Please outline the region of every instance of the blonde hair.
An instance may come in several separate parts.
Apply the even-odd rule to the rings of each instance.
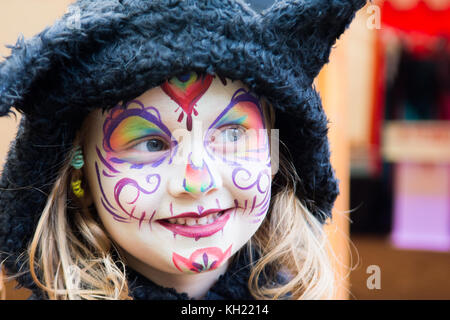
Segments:
[[[329,259],[328,251],[330,246],[322,225],[319,221],[296,196],[295,189],[295,182],[299,179],[296,175],[291,173],[293,168],[290,162],[280,161],[280,173],[285,177],[283,187],[273,196],[267,217],[247,245],[249,252],[256,247],[261,258],[257,260],[252,268],[249,280],[249,287],[255,299],[278,299],[282,298],[299,299],[329,299],[333,297],[335,275]],[[283,285],[273,281],[277,274],[284,274],[286,279]],[[266,286],[259,286],[260,277],[265,277]]]
[[[6,291],[5,287],[6,279],[5,281],[3,273],[3,269],[0,263],[0,300],[5,300],[6,298]]]
[[[78,201],[70,189],[70,180],[73,169],[69,163],[76,149],[69,153],[68,159],[62,168],[62,172],[57,179],[50,194],[46,205],[40,218],[33,238],[28,248],[30,271],[33,278],[37,285],[47,293],[50,299],[128,299],[128,288],[125,276],[125,267],[119,268],[113,258],[114,247],[113,243],[103,229],[100,222],[92,215],[91,211],[83,201]]]
[[[34,236],[28,248],[29,261],[31,276],[39,287],[52,299],[131,299],[125,274],[125,265],[121,259],[119,251],[104,230],[98,218],[84,202],[77,199],[70,190],[70,181],[79,176],[81,171],[73,169],[70,165],[70,161],[76,150],[74,146],[55,182],[37,226]],[[297,197],[295,187],[299,180],[292,163],[280,154],[279,180],[282,186],[272,197],[268,213],[263,223],[246,246],[249,252],[252,266],[248,284],[249,290],[256,299],[324,299],[332,297],[334,286],[334,274],[327,251],[327,238],[320,223]],[[274,123],[274,112],[272,106],[263,99],[264,112],[268,129],[272,128]],[[285,283],[278,283],[273,281],[277,274],[286,274]],[[75,147],[82,141],[83,137],[78,137],[74,143]],[[252,255],[253,250],[259,253],[257,258]],[[264,285],[260,285],[260,278],[264,279]],[[85,182],[82,187],[88,188]]]
[[[260,258],[252,262],[253,265],[248,283],[252,295],[257,299],[329,299],[333,297],[335,288],[335,274],[332,267],[329,254],[332,250],[326,234],[320,221],[311,213],[303,202],[296,196],[296,187],[301,181],[291,160],[289,151],[280,140],[279,169],[277,173],[277,183],[278,189],[272,196],[268,214],[260,227],[247,244],[247,249],[250,259],[253,260],[252,252],[256,249]],[[275,128],[275,113],[273,107],[266,99],[262,99],[264,116],[269,136],[271,136],[271,128]],[[284,276],[284,284],[273,281],[278,275]],[[265,285],[259,286],[261,277]]]

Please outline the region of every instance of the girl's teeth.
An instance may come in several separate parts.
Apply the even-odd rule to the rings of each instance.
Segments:
[[[188,218],[186,220],[186,224],[189,226],[195,225],[196,223],[196,219]]]
[[[207,224],[208,223],[208,219],[207,217],[203,217],[200,219],[198,219],[198,224],[203,225]]]
[[[214,213],[201,218],[186,218],[168,219],[168,222],[172,224],[186,225],[190,226],[199,225],[204,225],[212,223],[219,217],[220,213]]]

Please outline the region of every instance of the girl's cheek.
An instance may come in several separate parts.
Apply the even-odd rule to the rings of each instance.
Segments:
[[[269,206],[271,193],[271,180],[270,167],[256,163],[249,164],[236,167],[230,169],[230,178],[228,182],[229,190],[233,193],[234,199],[234,206],[240,209],[239,211],[243,216],[248,217],[249,223],[260,223],[264,218]]]
[[[234,205],[243,216],[246,217],[248,222],[254,224],[260,223],[264,218],[269,206],[271,193],[271,185],[272,181],[270,161],[270,154],[267,141],[259,136],[262,143],[245,144],[244,152],[233,153],[225,154],[228,156],[225,160],[220,158],[221,165],[227,169],[223,175],[227,181],[225,185],[232,194],[234,199]],[[253,142],[258,140],[252,139]]]
[[[139,227],[145,221],[150,221],[156,212],[151,209],[155,207],[161,187],[161,172],[154,170],[150,172],[143,169],[132,169],[122,170],[125,168],[114,167],[114,171],[110,170],[102,163],[96,161],[95,166],[97,181],[100,191],[98,204],[116,221],[127,223],[135,221],[139,223]]]

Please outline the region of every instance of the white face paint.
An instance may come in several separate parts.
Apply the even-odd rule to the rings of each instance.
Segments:
[[[223,83],[217,76],[205,76],[192,73],[169,80],[160,87],[153,88],[131,102],[125,108],[117,107],[103,114],[100,110],[93,111],[87,123],[88,131],[84,148],[89,186],[100,218],[110,236],[133,262],[167,274],[190,274],[213,270],[226,265],[228,259],[244,245],[258,229],[268,210],[271,184],[270,151],[261,107],[257,98],[249,93],[242,82],[225,79]]]

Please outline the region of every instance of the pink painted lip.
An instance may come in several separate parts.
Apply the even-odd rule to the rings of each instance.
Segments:
[[[231,211],[235,208],[231,208],[226,210],[221,216],[216,219],[213,223],[205,225],[199,225],[193,226],[172,224],[166,221],[162,220],[157,220],[162,226],[174,233],[174,235],[181,235],[187,237],[194,238],[197,240],[204,237],[208,237],[223,229],[225,225],[231,216]],[[194,216],[199,218],[206,215],[205,214],[199,215],[197,214]],[[189,215],[183,214],[187,217],[192,217]],[[214,211],[215,212],[225,211],[224,210]],[[182,215],[176,217],[182,217],[183,213]]]

